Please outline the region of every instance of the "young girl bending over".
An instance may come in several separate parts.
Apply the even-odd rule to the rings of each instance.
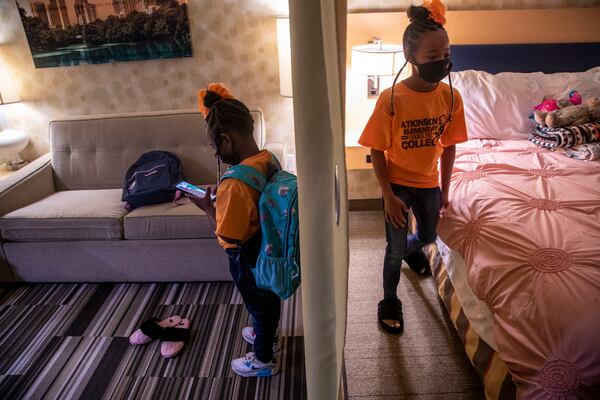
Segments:
[[[408,10],[410,24],[404,32],[403,43],[405,56],[407,61],[394,81],[392,88],[383,91],[359,141],[361,145],[371,148],[374,169],[384,197],[387,242],[383,272],[384,299],[378,304],[378,320],[384,330],[393,333],[403,332],[402,303],[396,295],[403,258],[413,271],[424,275],[430,272],[429,263],[421,248],[437,239],[436,228],[440,211],[447,207],[450,181],[455,155],[455,144],[466,141],[467,137],[462,101],[459,93],[450,86],[440,81],[448,75],[451,68],[449,38],[444,28],[446,8],[440,0],[429,0],[419,7],[411,6]],[[417,231],[407,237],[407,214],[410,208],[417,221]],[[412,75],[396,85],[396,81],[407,63],[411,63]],[[438,162],[441,158],[441,180],[438,171]]]
[[[241,358],[233,360],[231,364],[233,371],[239,375],[247,377],[276,375],[279,371],[279,364],[274,354],[280,347],[277,335],[277,330],[280,317],[280,298],[271,291],[257,288],[252,271],[256,264],[261,245],[261,234],[258,208],[259,192],[240,180],[236,179],[225,179],[218,188],[215,207],[210,199],[212,194],[210,187],[204,197],[187,196],[205,212],[213,225],[220,244],[225,250],[229,258],[230,271],[247,309],[253,320],[253,326],[244,328],[242,332],[243,339],[254,346],[254,351]],[[279,164],[269,151],[259,149],[253,137],[253,119],[248,108],[240,101],[234,98],[225,87],[219,84],[211,84],[199,94],[200,110],[206,119],[208,135],[221,162],[231,165],[242,164],[253,168],[265,175],[277,169]]]

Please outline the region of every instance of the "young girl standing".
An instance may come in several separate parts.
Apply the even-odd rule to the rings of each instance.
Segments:
[[[219,244],[226,250],[233,280],[253,321],[253,326],[244,328],[242,332],[243,339],[254,347],[254,351],[232,361],[231,366],[236,374],[246,377],[265,377],[277,374],[281,368],[275,353],[281,350],[277,332],[280,315],[281,299],[270,290],[258,288],[252,271],[256,264],[261,245],[261,233],[258,208],[259,192],[240,180],[236,179],[224,179],[218,189],[215,208],[211,200],[212,189],[208,188],[205,197],[186,196],[206,213],[215,230]],[[255,169],[263,175],[268,176],[279,168],[279,163],[269,151],[260,150],[253,137],[254,121],[247,106],[233,97],[227,88],[220,84],[213,83],[199,93],[199,107],[207,122],[207,131],[218,158],[223,162],[230,165],[241,164]]]
[[[450,181],[455,155],[455,144],[466,141],[467,136],[462,101],[459,93],[441,80],[447,76],[451,68],[449,38],[444,28],[446,6],[439,0],[426,0],[422,6],[412,6],[408,9],[409,25],[404,33],[403,42],[405,56],[412,69],[412,75],[398,84],[396,82],[402,70],[397,75],[392,88],[383,91],[359,141],[364,147],[370,147],[374,169],[384,197],[387,243],[383,273],[384,298],[378,304],[378,320],[384,330],[393,333],[403,332],[402,304],[397,295],[402,259],[416,272],[424,275],[429,273],[429,264],[421,248],[437,239],[436,227],[440,211],[447,206]],[[417,222],[417,231],[407,236],[407,214],[411,208]],[[441,180],[438,171],[439,159],[441,167]]]

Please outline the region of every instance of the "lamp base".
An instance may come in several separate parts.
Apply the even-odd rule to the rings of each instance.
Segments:
[[[376,99],[379,97],[380,91],[380,77],[378,76],[368,76],[368,96],[367,94],[368,99]]]
[[[0,131],[0,154],[10,156],[9,160],[6,164],[6,169],[10,171],[14,171],[19,169],[26,165],[28,162],[24,161],[20,158],[18,153],[27,147],[29,139],[26,133],[16,130],[8,129],[6,130]]]
[[[20,169],[27,165],[30,162],[23,160],[19,160],[21,161],[13,161],[6,163],[5,168],[10,171],[15,171]]]

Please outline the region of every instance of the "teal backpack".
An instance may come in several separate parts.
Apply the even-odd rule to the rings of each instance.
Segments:
[[[289,298],[296,290],[300,283],[300,259],[298,226],[299,227],[297,192],[297,180],[296,176],[282,169],[278,161],[274,171],[268,178],[252,167],[244,165],[233,166],[226,171],[221,180],[234,178],[240,180],[261,193],[258,204],[262,235],[262,243],[256,266],[253,271],[257,287],[270,290],[283,299]]]

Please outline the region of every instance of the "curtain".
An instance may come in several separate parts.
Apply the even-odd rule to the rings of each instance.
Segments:
[[[299,194],[300,239],[305,347],[308,400],[338,399],[342,372],[347,310],[348,252],[348,213],[344,143],[344,109],[346,25],[346,0],[290,0],[290,21],[295,133]]]

